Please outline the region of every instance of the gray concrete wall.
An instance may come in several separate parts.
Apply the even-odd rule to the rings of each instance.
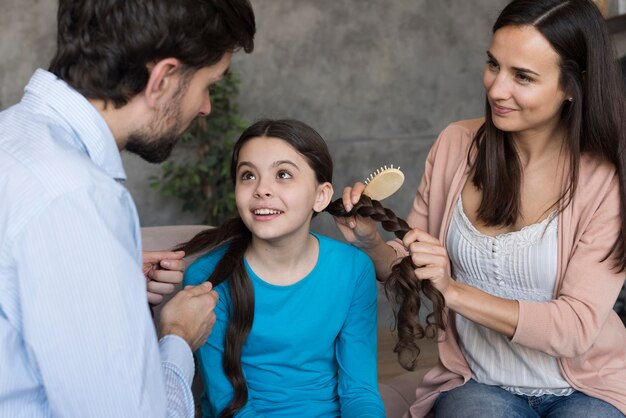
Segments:
[[[246,90],[240,99],[241,108],[247,117],[297,117],[314,126],[329,143],[336,164],[335,177],[336,197],[340,196],[342,187],[366,176],[381,165],[393,163],[402,167],[407,179],[403,188],[385,203],[402,215],[407,212],[422,171],[426,153],[439,131],[453,120],[481,115],[483,105],[481,74],[492,21],[506,1],[486,0],[463,2],[448,0],[322,0],[306,2],[295,0],[256,1],[259,31],[256,50],[251,56],[238,55],[234,65],[242,74]],[[327,234],[335,234],[335,228],[328,216],[319,216],[316,228]]]
[[[316,128],[328,142],[336,162],[335,185],[337,198],[343,186],[365,177],[380,165],[393,163],[402,167],[408,179],[401,191],[385,202],[400,214],[407,212],[422,171],[425,155],[439,131],[451,121],[482,115],[484,96],[481,83],[481,74],[492,22],[507,0],[454,1],[450,0],[253,0],[259,26],[255,52],[250,55],[240,53],[235,57],[233,67],[240,72],[243,84],[239,102],[244,117],[250,121],[262,117],[288,117],[301,119]],[[56,0],[0,0],[0,109],[18,101],[24,86],[35,67],[46,67],[53,53],[55,40]],[[131,155],[124,155],[125,166],[129,176],[128,187],[135,198],[143,225],[198,223],[199,217],[180,212],[180,202],[166,198],[148,187],[148,178],[161,172],[159,167],[150,165]],[[319,216],[315,226],[318,231],[338,236],[328,216]]]
[[[233,67],[240,72],[243,83],[239,101],[243,115],[249,122],[261,117],[287,117],[301,119],[316,128],[328,142],[336,163],[335,182],[338,196],[343,186],[366,176],[380,165],[393,163],[404,168],[407,180],[401,192],[389,200],[388,204],[402,214],[406,212],[421,173],[426,152],[439,131],[450,121],[480,115],[482,107],[481,71],[491,23],[506,0],[476,0],[469,2],[446,0],[253,0],[258,22],[256,49],[251,56],[241,53],[236,56]],[[5,59],[0,62],[0,107],[4,108],[17,101],[34,68],[47,65],[53,52],[56,0],[0,0],[0,52]],[[159,167],[150,165],[131,155],[125,155],[124,160],[129,179],[127,186],[135,198],[143,225],[194,223],[200,221],[198,217],[180,212],[180,201],[163,197],[148,187],[148,177],[160,173]],[[333,235],[336,229],[325,215],[316,220],[316,230]]]

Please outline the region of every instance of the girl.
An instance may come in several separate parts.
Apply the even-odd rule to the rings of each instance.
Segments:
[[[421,417],[433,408],[437,417],[623,417],[626,412],[626,329],[612,308],[624,282],[626,217],[626,96],[602,16],[590,0],[514,0],[502,11],[494,26],[483,77],[487,99],[485,118],[454,123],[443,131],[427,158],[425,173],[407,221],[414,229],[406,234],[402,242],[385,243],[371,221],[358,217],[338,220],[345,237],[372,256],[379,277],[385,277],[398,255],[409,253],[415,265],[415,281],[429,281],[443,294],[450,324],[439,342],[440,364],[426,375],[418,388],[411,415]],[[365,186],[358,184],[344,191],[344,204],[349,211]]]
[[[186,269],[184,284],[198,284],[210,279],[220,297],[216,310],[217,321],[207,343],[196,352],[205,387],[202,403],[204,417],[259,416],[286,417],[385,417],[377,386],[376,325],[376,290],[374,269],[368,257],[356,248],[310,232],[310,223],[313,216],[327,207],[332,197],[332,161],[324,140],[314,130],[303,123],[291,120],[264,120],[254,124],[244,131],[234,147],[231,168],[239,217],[228,221],[220,227],[202,232],[181,247],[188,254],[203,250],[211,250]]]

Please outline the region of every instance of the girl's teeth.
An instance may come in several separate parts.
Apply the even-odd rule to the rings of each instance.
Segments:
[[[256,210],[253,212],[257,215],[262,215],[279,214],[280,212],[281,211],[266,209],[258,209],[260,210]]]

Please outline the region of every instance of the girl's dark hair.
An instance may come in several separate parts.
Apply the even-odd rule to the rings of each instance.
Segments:
[[[621,204],[621,227],[620,234],[607,258],[614,253],[616,267],[622,272],[626,267],[625,235],[626,229],[626,94],[620,71],[603,18],[597,7],[589,0],[514,0],[504,8],[493,27],[493,33],[506,26],[532,26],[542,34],[559,56],[560,76],[560,86],[573,100],[564,102],[561,111],[561,122],[566,131],[566,146],[570,155],[570,176],[569,185],[560,198],[558,204],[561,211],[570,203],[577,186],[581,154],[586,154],[614,163],[619,177]],[[520,213],[521,164],[509,133],[499,130],[492,121],[490,104],[486,101],[486,120],[475,136],[472,148],[476,150],[476,159],[472,165],[469,154],[468,159],[473,169],[472,181],[483,193],[477,216],[485,224],[493,226],[514,224]]]
[[[112,102],[116,107],[120,107],[145,88],[149,75],[146,65],[151,62],[170,57],[179,59],[187,69],[197,69],[217,63],[228,52],[242,48],[247,52],[252,52],[254,35],[256,30],[254,13],[248,0],[60,0],[58,9],[57,52],[50,65],[50,71],[66,82],[86,97]]]
[[[176,247],[189,254],[212,249],[222,245],[228,246],[225,254],[208,280],[215,287],[227,279],[232,302],[232,310],[228,323],[224,344],[223,368],[234,390],[233,399],[220,415],[222,418],[231,417],[244,406],[248,398],[247,388],[241,365],[241,355],[243,346],[251,329],[254,317],[254,291],[244,265],[244,254],[251,241],[251,234],[239,216],[227,221],[217,228],[206,230],[198,234],[188,242]],[[253,124],[243,132],[234,146],[231,163],[231,179],[235,185],[238,159],[241,148],[251,139],[261,137],[269,137],[282,139],[303,155],[314,172],[319,183],[332,182],[333,165],[331,156],[326,144],[322,138],[314,129],[299,121],[293,120],[262,120]]]
[[[434,338],[437,334],[437,330],[444,330],[447,323],[445,312],[445,301],[443,296],[432,284],[431,280],[418,280],[413,272],[416,267],[412,262],[410,256],[406,256],[393,266],[391,274],[384,282],[384,288],[388,299],[394,298],[395,304],[394,313],[396,320],[396,327],[398,334],[398,341],[394,349],[398,356],[398,360],[402,367],[408,370],[414,370],[417,364],[417,358],[420,352],[417,341],[425,337]],[[350,212],[346,212],[341,198],[334,201],[324,210],[334,216],[343,217],[359,216],[368,217],[379,222],[386,231],[393,232],[400,240],[411,229],[405,220],[397,217],[394,212],[382,206],[379,201],[371,200],[367,195],[362,195],[359,201]],[[419,321],[422,294],[432,302],[432,312],[427,315],[425,328]]]

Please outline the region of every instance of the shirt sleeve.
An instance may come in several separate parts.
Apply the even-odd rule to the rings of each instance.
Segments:
[[[187,390],[192,384],[195,368],[193,361],[193,356],[189,346],[181,337],[174,335],[166,335],[159,340],[159,347],[161,358],[161,363],[165,380],[168,416],[171,417],[191,417],[195,412],[195,403],[191,390]]]
[[[339,367],[339,376],[338,389],[341,405],[341,416],[345,418],[370,417],[385,417],[384,407],[379,394],[377,378],[377,292],[374,267],[368,258],[355,285],[353,296],[345,323],[341,330],[336,347],[336,354]]]
[[[224,342],[230,313],[230,299],[226,282],[216,287],[219,294],[219,299],[215,309],[216,322],[206,343],[196,351],[198,366],[204,385],[206,397],[202,405],[204,414],[213,417],[218,417],[231,401],[234,394],[234,390],[223,369]],[[200,258],[190,265],[185,273],[184,284],[198,284],[204,282],[212,273],[223,252],[221,248]],[[248,393],[248,400],[244,407],[237,412],[236,417],[255,417],[259,418],[264,416],[254,411],[254,400],[250,398],[250,393]]]
[[[166,357],[162,365],[155,330],[147,306],[145,280],[139,264],[140,252],[134,205],[128,193],[110,189],[97,189],[86,187],[61,196],[32,216],[12,245],[19,285],[19,302],[21,307],[25,346],[39,379],[44,386],[52,415],[104,417],[122,416],[179,417],[193,417],[194,406],[189,383],[193,368],[191,351],[174,338],[162,342],[161,351]]]

